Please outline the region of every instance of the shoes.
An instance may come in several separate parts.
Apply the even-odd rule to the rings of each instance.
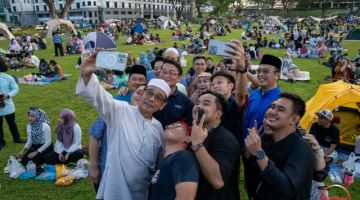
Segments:
[[[22,144],[26,143],[26,140],[20,139],[13,142],[17,143]]]

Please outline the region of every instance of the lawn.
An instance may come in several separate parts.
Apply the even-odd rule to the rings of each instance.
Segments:
[[[53,133],[56,126],[59,112],[64,108],[69,108],[75,111],[77,115],[77,120],[83,131],[82,146],[88,145],[88,129],[94,121],[98,114],[82,99],[75,95],[75,86],[79,76],[79,70],[74,68],[77,62],[78,55],[71,55],[63,57],[54,57],[54,52],[51,38],[48,41],[48,49],[34,52],[39,58],[54,59],[63,67],[65,73],[72,74],[67,80],[55,82],[44,86],[19,85],[20,90],[14,99],[16,110],[17,122],[22,138],[26,138],[27,114],[29,107],[33,106],[41,108],[47,112],[51,121],[51,126]],[[6,175],[0,172],[0,199],[19,199],[17,200],[26,199],[94,199],[95,193],[92,185],[89,179],[77,181],[69,187],[58,187],[52,182],[43,182],[31,180],[15,180],[11,179]],[[308,100],[312,97],[321,83],[326,83],[323,78],[331,73],[329,69],[319,64],[318,59],[294,59],[295,64],[302,70],[310,71],[311,75],[311,81],[290,83],[282,81],[278,82],[284,91],[293,92]],[[0,169],[5,168],[9,155],[15,155],[22,149],[23,145],[13,143],[6,124],[4,125],[5,137],[7,143],[5,148],[0,151]],[[120,43],[126,41],[124,35],[119,39],[118,50],[124,52],[131,51],[133,55],[138,56],[140,51],[146,51],[147,48],[153,48],[156,46],[126,46]],[[167,30],[152,30],[151,33],[159,33],[162,41],[167,41],[156,47],[162,48],[172,46],[171,31]],[[348,50],[349,55],[351,59],[356,55],[360,42],[355,42],[345,41],[344,45]],[[222,40],[239,39],[241,35],[241,30],[235,30],[226,36],[216,38]],[[357,179],[356,182],[350,189],[353,199],[360,199],[359,187],[360,183]],[[8,73],[21,77],[26,74],[37,71],[36,69],[30,70],[25,69],[18,72],[9,71]],[[284,57],[284,50],[263,49],[264,52]],[[246,193],[244,189],[243,179],[242,179],[240,188],[242,199],[246,199]],[[8,41],[0,41],[0,48],[6,48]],[[218,56],[212,56],[215,62],[219,61],[222,58]],[[191,65],[191,56],[188,56],[188,65]],[[56,136],[52,134],[53,142]],[[183,42],[178,42],[179,47]],[[260,61],[254,61],[255,64]]]

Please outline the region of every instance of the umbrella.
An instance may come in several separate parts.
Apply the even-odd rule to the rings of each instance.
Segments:
[[[109,36],[102,32],[90,32],[84,39],[83,41],[85,49],[86,50],[94,51],[97,48],[110,49],[114,49],[116,48],[116,44],[114,42]]]

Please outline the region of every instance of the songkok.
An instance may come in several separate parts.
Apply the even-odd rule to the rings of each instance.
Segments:
[[[274,66],[276,68],[280,70],[282,65],[282,63],[281,59],[275,56],[267,54],[263,55],[263,56],[261,60],[260,65],[263,64]]]
[[[164,91],[164,92],[168,98],[170,94],[170,90],[171,91],[169,86],[164,80],[155,78],[153,79],[151,79],[147,85],[148,86],[153,86],[157,87],[163,91]]]
[[[145,67],[141,65],[136,65],[132,66],[130,71],[129,73],[129,77],[133,74],[139,74],[144,75],[147,79],[147,75]]]

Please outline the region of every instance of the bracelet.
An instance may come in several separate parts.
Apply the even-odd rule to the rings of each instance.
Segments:
[[[247,72],[247,68],[246,67],[242,69],[237,68],[237,72],[243,74]]]

